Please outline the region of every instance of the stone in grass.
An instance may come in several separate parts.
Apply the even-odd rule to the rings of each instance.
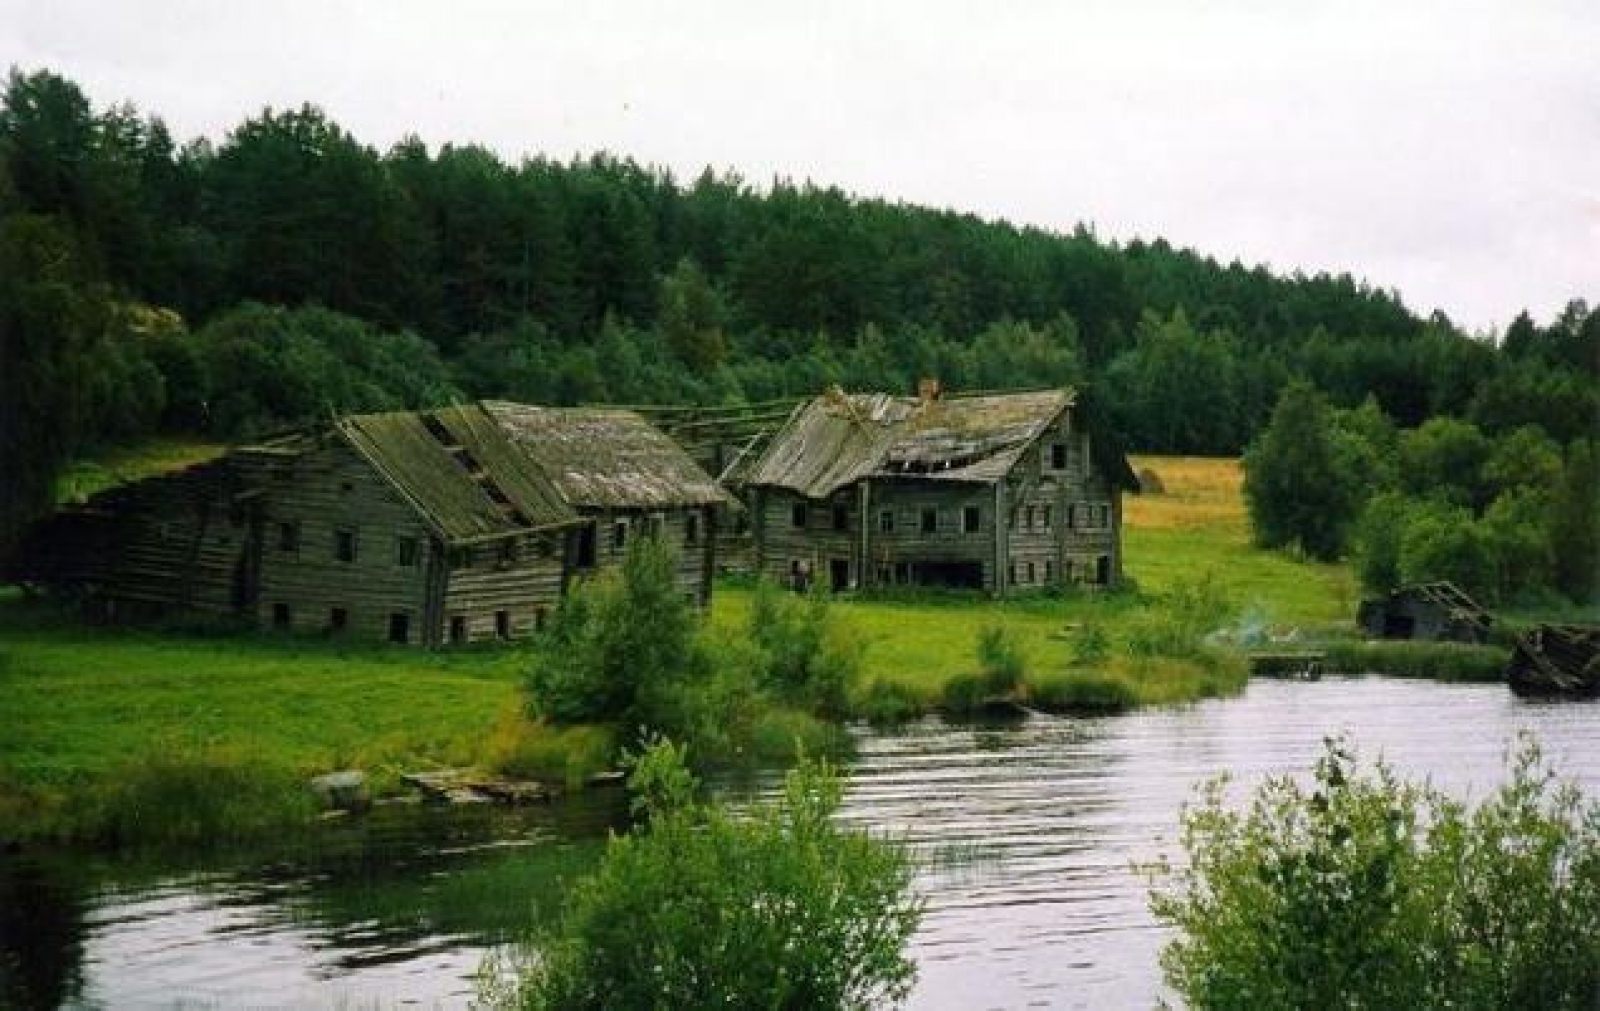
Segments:
[[[354,812],[364,810],[371,805],[371,798],[366,786],[364,773],[358,770],[342,770],[315,777],[310,782],[311,789],[328,809]]]

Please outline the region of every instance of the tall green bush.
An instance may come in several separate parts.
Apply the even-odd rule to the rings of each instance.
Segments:
[[[1161,955],[1167,981],[1194,1008],[1591,1008],[1600,996],[1600,804],[1587,803],[1573,786],[1556,784],[1533,741],[1524,739],[1510,761],[1508,783],[1474,808],[1449,799],[1428,787],[1400,781],[1381,761],[1372,772],[1360,769],[1346,742],[1329,741],[1309,790],[1290,778],[1267,781],[1244,810],[1225,803],[1223,781],[1212,782],[1182,818],[1186,867],[1157,866],[1152,906],[1157,918],[1179,932]]]
[[[748,627],[750,638],[760,651],[759,679],[763,686],[790,701],[827,716],[842,716],[848,709],[849,697],[860,678],[863,644],[831,611],[828,591],[819,587],[801,598],[763,579],[754,593]]]
[[[896,1004],[907,995],[916,971],[903,948],[920,920],[921,904],[911,893],[912,864],[903,846],[835,822],[842,790],[839,778],[826,766],[805,764],[790,773],[780,798],[741,815],[698,801],[682,748],[658,742],[636,762],[630,781],[646,823],[629,835],[612,839],[598,869],[573,888],[565,914],[512,976],[491,971],[483,996],[490,1006],[573,1009],[715,1007],[742,1008],[868,1008]]]

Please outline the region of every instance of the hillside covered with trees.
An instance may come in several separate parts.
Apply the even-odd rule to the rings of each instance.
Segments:
[[[82,448],[170,431],[231,440],[344,411],[435,404],[459,397],[500,396],[535,402],[733,403],[807,394],[827,383],[902,390],[929,374],[958,389],[1095,383],[1132,447],[1168,453],[1239,453],[1266,422],[1284,386],[1300,378],[1345,410],[1366,402],[1403,429],[1442,415],[1469,421],[1490,438],[1533,425],[1560,447],[1591,434],[1600,415],[1600,312],[1578,301],[1545,325],[1520,315],[1498,344],[1466,334],[1441,315],[1421,318],[1391,293],[1344,275],[1285,276],[1153,242],[1108,243],[1083,226],[1064,234],[779,180],[762,186],[710,169],[691,181],[607,153],[565,163],[534,156],[513,164],[485,148],[404,141],[380,153],[312,107],[262,111],[216,143],[175,138],[160,120],[125,105],[96,109],[74,83],[50,72],[11,70],[0,106],[0,473],[0,542],[48,506],[59,464]]]

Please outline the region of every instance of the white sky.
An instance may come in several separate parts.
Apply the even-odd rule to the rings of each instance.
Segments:
[[[762,184],[777,175],[1065,230],[1083,220],[1107,238],[1153,237],[1285,271],[1345,270],[1471,327],[1502,325],[1524,306],[1543,322],[1572,297],[1600,300],[1600,0],[1011,0],[986,3],[681,0],[670,2],[399,0],[243,3],[167,0],[0,0],[0,65],[53,69],[77,81],[98,105],[125,100],[165,118],[178,137],[221,136],[261,107],[316,103],[363,141],[382,149],[412,131],[431,143],[481,142],[508,156],[616,151],[691,178],[708,164]]]

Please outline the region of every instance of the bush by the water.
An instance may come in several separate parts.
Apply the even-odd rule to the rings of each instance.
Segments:
[[[901,723],[923,714],[932,708],[932,700],[904,683],[880,678],[871,682],[854,700],[851,714],[879,726]]]
[[[1015,693],[1024,681],[1026,664],[1020,643],[1014,633],[1002,625],[986,625],[979,633],[977,651],[984,688],[991,696],[1006,697]]]
[[[1036,675],[1030,678],[1027,685],[1029,702],[1034,708],[1053,713],[1110,713],[1126,711],[1138,705],[1140,700],[1134,688],[1127,682],[1109,674],[1077,670]]]
[[[263,837],[293,825],[310,823],[318,807],[304,779],[285,767],[262,760],[219,751],[154,753],[111,773],[88,801],[87,808],[64,821],[61,834],[120,847],[151,848],[174,846],[204,846]]]
[[[574,886],[562,919],[518,964],[489,967],[481,995],[490,1006],[574,1009],[713,1007],[744,1008],[864,1008],[896,1004],[908,994],[916,971],[903,949],[920,919],[921,904],[910,892],[912,864],[904,847],[833,820],[841,798],[841,781],[824,765],[803,764],[789,775],[780,798],[739,815],[698,800],[680,748],[661,742],[644,751],[629,778],[645,823],[628,836],[613,837],[597,871]]]
[[[1446,642],[1388,640],[1376,641],[1335,640],[1326,646],[1324,665],[1331,672],[1350,674],[1376,673],[1382,675],[1423,678],[1449,682],[1503,682],[1510,655],[1508,650],[1499,646]]]
[[[1600,804],[1586,801],[1574,787],[1557,783],[1532,740],[1524,739],[1509,760],[1509,782],[1474,808],[1449,799],[1428,787],[1401,781],[1380,762],[1373,771],[1362,770],[1345,742],[1329,741],[1309,789],[1289,778],[1270,780],[1243,810],[1225,803],[1223,781],[1213,782],[1184,814],[1182,839],[1188,858],[1182,870],[1158,865],[1151,905],[1158,919],[1179,932],[1161,956],[1168,983],[1194,1008],[1592,1008],[1600,998]]]
[[[749,624],[750,639],[760,650],[758,677],[763,686],[789,700],[826,715],[839,716],[847,711],[849,696],[860,676],[863,643],[832,616],[828,592],[819,586],[803,598],[786,591],[766,579],[757,585],[751,608]]]

